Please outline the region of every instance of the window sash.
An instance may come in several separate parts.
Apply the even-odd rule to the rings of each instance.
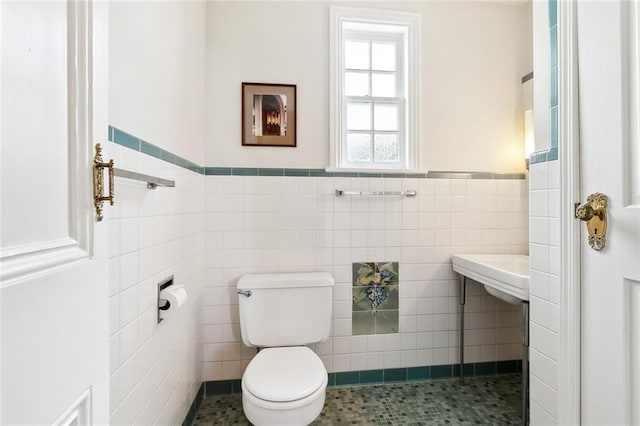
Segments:
[[[371,9],[356,7],[330,6],[330,142],[330,166],[328,170],[350,169],[355,170],[406,170],[417,171],[421,165],[419,153],[419,136],[420,130],[419,113],[420,101],[419,97],[421,77],[420,70],[420,31],[421,19],[420,14],[406,11]],[[398,136],[404,143],[401,162],[392,164],[378,163],[350,163],[346,155],[346,100],[355,101],[373,82],[372,75],[378,72],[382,75],[393,75],[400,87],[393,96],[372,96],[370,90],[365,98],[373,106],[373,102],[395,102],[404,97],[400,105],[399,125],[405,127]],[[382,71],[373,69],[372,57],[369,57],[366,70],[348,68],[345,63],[346,41],[366,41],[372,49],[371,41],[385,43],[390,42],[403,44],[396,46],[395,55],[405,55],[396,59],[395,72],[381,62]],[[351,83],[355,81],[354,90],[349,97],[345,94],[346,72],[357,73],[365,72],[368,77],[359,79],[350,74]],[[383,92],[377,91],[376,95],[391,95],[388,79],[382,82]],[[365,132],[373,150],[374,133],[383,134],[372,130]],[[358,69],[365,64],[357,64]]]
[[[404,33],[389,33],[354,30],[343,30],[342,51],[342,67],[341,71],[342,81],[341,93],[342,101],[342,140],[341,147],[342,151],[343,167],[364,167],[395,168],[406,167],[406,149],[405,84],[405,75],[404,52],[405,48]],[[398,149],[398,161],[375,161],[375,134],[392,134],[397,135]],[[370,105],[370,129],[348,129],[347,106],[351,103],[366,103]],[[395,70],[377,70],[373,68],[373,47],[375,43],[393,44],[395,48]],[[346,43],[355,42],[368,42],[368,68],[346,68]],[[375,104],[382,105],[386,104],[397,106],[397,130],[376,130],[375,115]],[[349,161],[349,134],[369,134],[369,161]],[[346,95],[345,81],[347,73],[367,74],[368,78],[368,94],[362,96]],[[374,88],[373,74],[391,75],[395,77],[395,96],[373,96]]]

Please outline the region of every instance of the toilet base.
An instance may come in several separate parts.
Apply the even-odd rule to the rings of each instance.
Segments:
[[[306,426],[315,420],[321,412],[324,405],[327,385],[327,378],[324,383],[317,391],[305,398],[293,401],[281,402],[275,402],[263,400],[253,395],[242,384],[242,398],[243,408],[245,415],[250,422],[256,426],[269,425],[277,425],[281,426],[288,425],[294,426],[302,425]]]

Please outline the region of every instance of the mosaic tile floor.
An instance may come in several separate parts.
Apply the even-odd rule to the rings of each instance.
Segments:
[[[324,408],[320,416],[313,424],[318,425],[441,425],[447,424],[464,425],[505,425],[521,423],[521,375],[502,375],[493,377],[467,378],[463,386],[456,380],[421,382],[352,387],[333,387],[328,389]],[[209,396],[204,399],[196,415],[193,425],[245,425],[249,424],[243,413],[240,394],[228,396]]]

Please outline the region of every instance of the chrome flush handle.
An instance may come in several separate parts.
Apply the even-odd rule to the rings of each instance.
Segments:
[[[237,290],[237,294],[242,295],[248,297],[250,297],[252,295],[252,291],[250,290]]]

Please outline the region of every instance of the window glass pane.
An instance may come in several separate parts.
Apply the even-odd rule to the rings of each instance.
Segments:
[[[398,107],[396,104],[382,103],[376,103],[374,109],[374,126],[375,130],[379,130],[394,131],[398,130]]]
[[[345,68],[350,69],[370,69],[370,56],[369,42],[365,41],[345,41]]]
[[[371,130],[371,103],[365,102],[349,102],[347,105],[347,112],[346,116],[347,122],[347,130]]]
[[[398,134],[376,134],[374,138],[375,143],[374,152],[374,162],[395,162],[399,161],[399,153]]]
[[[392,71],[396,71],[396,45],[392,43],[372,43],[372,70]]]
[[[383,97],[396,97],[396,75],[393,73],[389,74],[389,73],[382,74],[380,73],[373,73],[372,78],[372,96]]]
[[[365,96],[369,95],[369,74],[360,72],[345,72],[345,96]]]
[[[371,135],[367,134],[349,133],[347,136],[347,158],[349,162],[371,162]]]

